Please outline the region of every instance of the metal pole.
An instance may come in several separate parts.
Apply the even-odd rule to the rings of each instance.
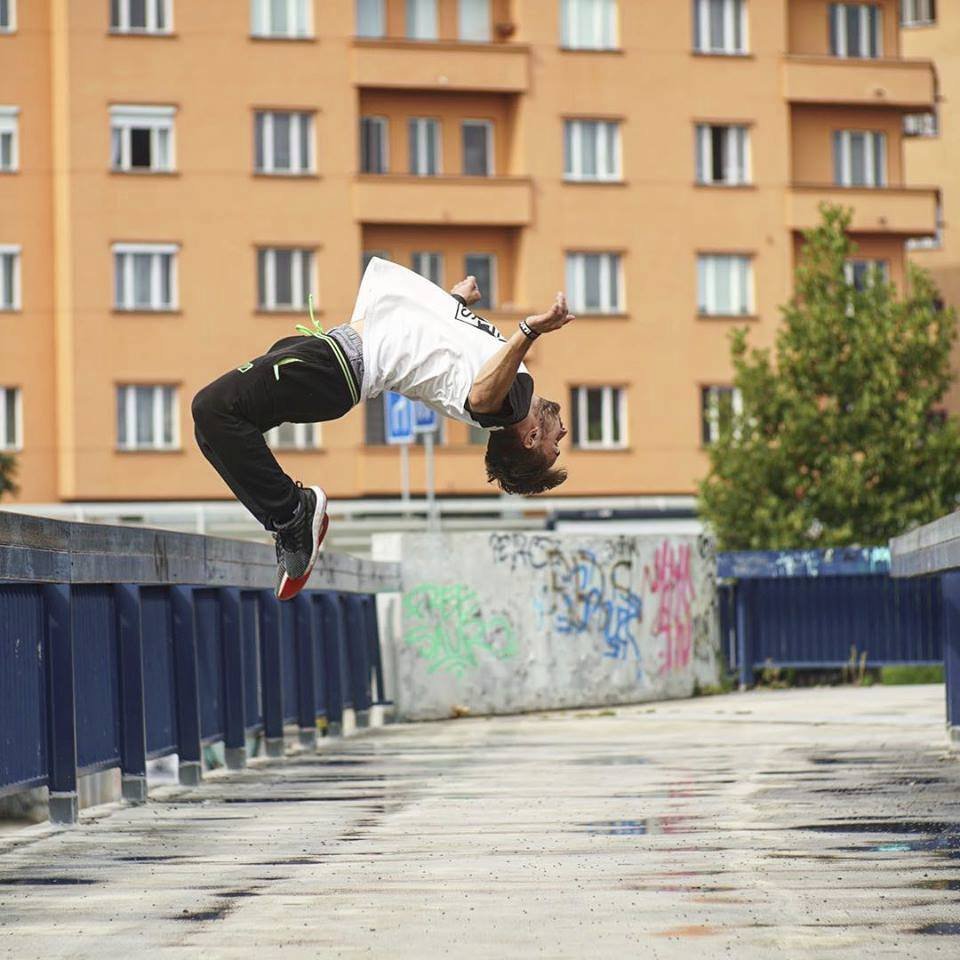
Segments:
[[[402,502],[405,507],[409,505],[410,497],[410,480],[409,457],[409,443],[400,443],[401,459],[401,498]]]
[[[427,512],[427,529],[432,530],[436,529],[435,475],[434,466],[434,431],[430,430],[425,433],[424,439],[425,445]]]

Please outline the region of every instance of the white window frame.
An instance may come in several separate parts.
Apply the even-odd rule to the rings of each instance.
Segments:
[[[445,265],[445,258],[442,252],[434,251],[412,251],[411,256],[411,269],[416,273],[442,288],[444,287]],[[437,266],[436,277],[432,275],[434,271],[430,268],[433,264],[433,257]],[[423,272],[424,258],[427,258],[428,269]]]
[[[936,111],[903,114],[903,136],[910,138],[930,138],[939,136],[939,117]]]
[[[360,119],[361,123],[361,148],[362,146],[362,131],[364,123],[380,127],[381,160],[382,174],[370,171],[361,171],[361,172],[379,176],[388,173],[390,169],[389,119],[385,116],[377,115],[362,115]],[[361,168],[364,157],[361,154]]]
[[[494,176],[494,160],[494,125],[493,121],[482,119],[468,119],[461,120],[461,148],[463,152],[463,166],[466,167],[466,152],[464,148],[464,131],[467,126],[482,127],[487,130],[487,157],[486,170],[484,174],[469,174],[473,176]]]
[[[752,183],[751,140],[749,125],[734,123],[716,123],[705,122],[696,124],[695,132],[697,184],[708,186],[744,186]],[[705,174],[712,167],[713,151],[713,139],[717,129],[724,129],[726,136],[723,176],[721,180],[708,179]],[[742,163],[738,165],[737,158],[738,149],[742,151]]]
[[[117,0],[119,8],[119,23],[115,25],[111,24],[109,32],[117,34],[156,35],[167,35],[173,33],[173,0],[146,0],[146,24],[144,28],[130,26],[130,0]],[[158,20],[157,12],[159,6],[163,6],[165,26],[161,29],[157,25]]]
[[[0,257],[13,256],[12,282],[14,290],[8,291],[0,287],[0,313],[7,312],[16,312],[22,310],[21,266],[22,247],[18,244],[0,244]],[[6,271],[0,269],[0,284],[3,284]]]
[[[565,120],[564,141],[564,180],[574,182],[622,182],[622,149],[621,122],[614,120],[599,120],[583,118],[571,118]],[[583,133],[586,123],[597,126],[595,162],[597,173],[589,176],[583,172]],[[613,141],[611,158],[610,142],[610,133],[611,129]],[[610,159],[614,161],[612,171],[608,171]],[[565,147],[569,142],[569,158]]]
[[[264,284],[263,297],[261,302],[259,289],[257,309],[264,312],[281,312],[300,311],[307,308],[308,295],[316,288],[316,261],[315,252],[312,248],[279,246],[275,247],[262,246],[257,248],[257,258],[264,254]],[[279,304],[277,300],[277,290],[276,255],[278,251],[288,251],[292,254],[291,261],[291,284],[292,304]],[[302,259],[305,255],[308,259],[308,276],[311,290],[303,290],[303,268]],[[259,288],[259,263],[257,263],[258,283]]]
[[[0,24],[0,34],[9,33],[15,33],[17,29],[17,0],[8,0],[8,23],[5,25]]]
[[[710,47],[710,5],[713,0],[694,0],[695,51],[705,55],[733,56],[742,56],[750,51],[748,0],[718,0],[723,4],[724,22],[724,32],[723,45],[718,47]],[[740,10],[740,31],[741,45],[738,49],[734,43],[736,31],[735,26],[736,10]]]
[[[269,447],[275,450],[293,450],[310,451],[320,449],[322,445],[321,423],[290,423],[280,425],[266,432],[265,438]],[[294,437],[292,442],[282,442],[280,438],[280,430],[284,425],[293,427]]]
[[[755,314],[755,281],[752,255],[738,253],[699,253],[697,257],[697,307],[699,316],[750,316]],[[717,262],[721,259],[736,260],[741,268],[731,271],[734,285],[729,299],[735,303],[739,302],[742,306],[740,310],[722,311],[718,309],[717,282]],[[746,265],[746,271],[742,270],[742,265]]]
[[[409,171],[416,176],[440,176],[443,171],[442,124],[440,118],[420,117],[409,117],[408,122],[408,137],[412,139],[416,128],[416,148],[417,170]],[[436,130],[435,142],[436,148],[436,169],[434,173],[420,172],[428,165],[424,161],[428,159],[427,138],[424,132],[429,124],[436,124]],[[407,151],[412,154],[412,149]]]
[[[485,296],[490,306],[484,307],[478,307],[478,309],[493,310],[497,310],[498,300],[497,294],[499,278],[498,275],[498,258],[495,253],[483,252],[465,252],[464,259],[465,275],[470,275],[467,265],[467,258],[486,258],[489,262],[490,287]]]
[[[287,110],[259,109],[254,111],[254,171],[258,174],[281,176],[309,176],[314,174],[316,169],[316,141],[314,112],[302,110]],[[291,117],[288,149],[291,160],[290,168],[279,168],[275,164],[274,118],[279,115]],[[262,117],[262,138],[263,160],[262,166],[257,166],[256,146],[257,124]],[[300,163],[302,140],[305,135],[307,140],[307,168],[301,168]]]
[[[937,23],[935,0],[901,0],[901,25],[907,27],[931,25]]]
[[[20,108],[16,106],[8,106],[0,105],[0,136],[7,135],[11,136],[11,161],[9,166],[0,166],[0,173],[13,173],[19,171],[19,120]]]
[[[598,315],[619,315],[626,312],[623,258],[619,252],[589,251],[568,251],[566,255],[566,284],[571,312],[577,315],[593,316]],[[590,256],[600,257],[600,305],[596,307],[588,306],[585,301],[586,285],[586,259]],[[616,270],[616,287],[618,302],[614,304],[610,300],[611,270]]]
[[[173,172],[176,167],[175,123],[176,106],[115,105],[110,107],[111,149],[110,165],[112,170],[120,172]],[[148,129],[150,133],[151,166],[147,167],[132,167],[131,162],[131,138],[133,129]],[[159,163],[159,131],[167,131],[167,152],[166,163]],[[120,153],[119,164],[115,163],[115,140],[118,135],[120,139]]]
[[[179,388],[177,384],[147,384],[123,383],[115,385],[118,391],[124,391],[123,396],[126,440],[121,444],[119,432],[119,423],[116,424],[117,434],[117,449],[125,451],[158,451],[179,450],[181,446],[179,414]],[[151,443],[138,442],[134,436],[137,424],[136,395],[137,388],[153,388],[153,408],[152,413],[154,439]],[[172,438],[169,444],[163,441],[163,405],[164,393],[170,390]]]
[[[836,21],[831,26],[831,37],[836,36],[836,51],[831,51],[831,55],[840,58],[863,59],[878,59],[883,57],[883,10],[879,4],[868,2],[839,2],[830,4],[827,15],[832,18],[836,13]],[[861,49],[868,50],[871,45],[870,40],[871,10],[876,13],[876,28],[877,34],[874,40],[875,53],[855,55],[849,53],[849,39],[846,14],[849,7],[857,8],[859,23],[858,29]]]
[[[705,447],[716,443],[720,437],[720,398],[729,391],[731,399],[731,411],[734,418],[742,417],[743,411],[743,399],[741,389],[732,386],[719,384],[701,385],[701,442]],[[707,426],[707,437],[703,436],[703,426]]]
[[[866,130],[847,130],[834,131],[834,152],[839,148],[840,154],[840,180],[837,185],[846,187],[879,188],[886,187],[888,174],[887,165],[887,140],[885,132]],[[867,176],[864,184],[853,184],[852,179],[852,139],[855,135],[864,137],[864,160]],[[881,165],[879,182],[874,182],[876,178],[876,151],[879,143],[881,150]],[[836,175],[836,155],[833,162]]]
[[[561,49],[574,50],[619,50],[619,0],[561,0]],[[588,4],[592,11],[592,36],[582,38],[579,34],[581,4]]]
[[[264,39],[295,40],[314,38],[313,7],[313,0],[286,0],[286,12],[288,28],[285,33],[275,33],[270,31],[270,14],[271,0],[251,0],[251,36]]]
[[[439,37],[439,19],[438,0],[405,0],[405,39],[427,42],[437,41]],[[427,30],[422,34],[418,34],[417,9],[422,5],[432,11],[428,19],[432,19],[432,30]]]
[[[179,309],[178,257],[179,244],[167,244],[115,243],[111,247],[113,258],[113,291],[114,309],[127,312],[171,312]],[[151,255],[151,304],[147,306],[136,306],[134,298],[134,254]],[[161,282],[161,256],[170,256],[170,302],[165,304],[160,300]],[[117,302],[116,290],[117,282],[118,257],[122,257],[124,303]]]
[[[0,451],[15,452],[23,449],[23,422],[22,399],[22,388],[18,386],[0,385]],[[5,435],[8,412],[7,407],[8,392],[13,392],[14,414],[14,434],[13,439]]]
[[[577,403],[577,441],[576,450],[622,449],[628,447],[628,432],[626,398],[626,388],[622,386],[602,386],[580,385],[572,388],[578,392]],[[602,437],[600,441],[587,440],[588,432],[587,397],[589,391],[602,390],[601,399]],[[615,403],[617,405],[621,436],[616,439],[612,438],[614,419],[613,412]]]
[[[458,38],[460,42],[471,43],[487,43],[492,42],[492,19],[491,0],[458,0]],[[476,35],[464,36],[465,10],[469,5],[474,3],[479,4],[486,14],[485,18],[478,17],[478,21],[482,19],[485,24],[485,29],[482,36]]]
[[[362,39],[380,39],[386,36],[386,23],[385,0],[355,0],[355,35]],[[364,7],[375,13],[375,19],[377,23],[377,29],[373,31],[361,32],[361,9]]]
[[[868,278],[879,274],[883,282],[889,282],[890,270],[889,261],[878,258],[853,257],[846,260],[844,264],[844,275],[846,283],[851,287],[855,287],[855,270],[857,265],[864,265],[867,269]]]

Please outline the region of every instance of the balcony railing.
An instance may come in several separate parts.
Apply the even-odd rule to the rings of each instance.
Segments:
[[[855,232],[893,234],[914,237],[934,235],[937,229],[938,192],[936,188],[922,187],[893,187],[877,188],[808,184],[794,184],[787,191],[787,221],[790,228],[796,230],[810,229],[819,225],[822,219],[819,207],[824,202],[852,208],[853,218],[850,230]]]
[[[790,102],[867,106],[888,106],[924,110],[932,109],[935,99],[935,76],[933,64],[925,60],[891,59],[863,59],[793,55],[786,57],[783,66],[784,97]]]

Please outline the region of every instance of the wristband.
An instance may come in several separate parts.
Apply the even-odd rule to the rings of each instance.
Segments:
[[[519,329],[528,339],[532,341],[536,339],[540,336],[539,332],[533,330],[525,320],[521,320],[519,323]]]

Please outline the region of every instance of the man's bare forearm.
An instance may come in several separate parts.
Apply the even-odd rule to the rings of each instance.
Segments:
[[[512,386],[520,365],[532,342],[528,337],[518,330],[510,338],[481,368],[477,375],[468,398],[471,410],[477,413],[495,413],[500,410]]]

